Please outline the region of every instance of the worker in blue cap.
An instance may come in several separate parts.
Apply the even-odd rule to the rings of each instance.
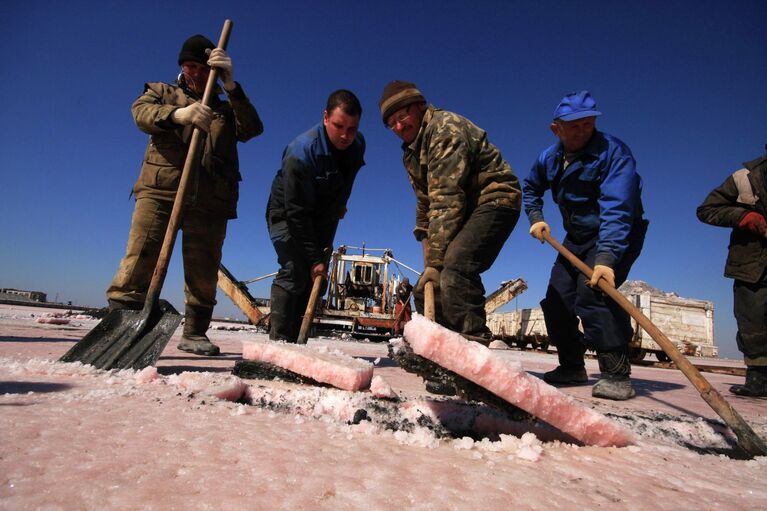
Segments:
[[[616,288],[626,280],[631,267],[641,252],[648,224],[644,218],[641,197],[642,181],[635,168],[635,160],[629,147],[619,139],[596,129],[596,117],[602,115],[588,90],[567,94],[557,106],[550,128],[558,140],[539,155],[523,184],[523,204],[531,225],[530,234],[543,243],[543,234],[552,232],[543,215],[543,195],[548,188],[562,215],[566,235],[563,245],[595,270],[589,280],[560,254],[554,264],[545,298],[541,303],[550,342],[557,347],[559,366],[543,375],[546,382],[561,385],[588,383],[584,360],[586,348],[597,352],[601,376],[592,389],[592,396],[623,401],[636,395],[630,381],[629,343],[633,334],[629,315],[618,305],[600,292],[596,284],[601,278]]]

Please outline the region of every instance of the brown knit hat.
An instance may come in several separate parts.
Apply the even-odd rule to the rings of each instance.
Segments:
[[[413,103],[425,102],[426,100],[414,83],[401,81],[397,80],[393,80],[384,87],[383,93],[379,102],[379,106],[384,124],[393,113],[402,108]]]

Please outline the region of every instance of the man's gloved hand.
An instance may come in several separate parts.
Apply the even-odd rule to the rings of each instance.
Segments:
[[[533,237],[537,239],[542,243],[545,241],[543,236],[544,232],[550,235],[551,231],[549,225],[544,221],[539,221],[534,223],[531,227],[529,232]]]
[[[233,77],[233,66],[231,58],[226,53],[223,49],[216,48],[211,51],[207,65],[217,68],[225,90],[230,91],[236,87]]]
[[[599,280],[602,278],[612,287],[615,287],[615,277],[614,270],[608,266],[600,265],[595,265],[594,268],[591,280],[587,284],[592,287],[596,287]]]
[[[211,108],[200,103],[192,103],[186,107],[180,108],[173,111],[170,117],[173,122],[180,125],[189,125],[193,124],[204,131],[208,132],[213,118],[213,112]]]
[[[433,282],[435,291],[439,289],[440,277],[440,271],[433,267],[426,267],[424,271],[421,275],[416,285],[415,290],[419,293],[423,293],[424,288],[427,282]]]
[[[746,214],[741,220],[738,225],[739,228],[743,230],[747,230],[763,236],[767,236],[767,222],[763,216],[757,212],[752,211]]]
[[[311,271],[311,278],[313,282],[317,276],[321,276],[325,277],[326,271],[326,267],[324,263],[317,263],[312,266]]]

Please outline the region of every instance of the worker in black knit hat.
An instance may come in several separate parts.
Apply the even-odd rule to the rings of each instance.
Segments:
[[[207,134],[196,170],[192,175],[188,188],[196,192],[186,202],[181,226],[185,284],[185,325],[179,349],[199,355],[219,355],[219,348],[206,337],[215,303],[217,276],[228,219],[235,218],[240,176],[236,142],[243,142],[262,133],[263,126],[258,114],[241,87],[234,79],[231,58],[204,36],[194,35],[184,42],[178,57],[181,72],[175,84],[155,82],[146,84],[143,93],[132,105],[132,113],[137,127],[150,136],[139,177],[132,190],[136,201],[125,255],[107,292],[110,309],[141,309],[158,259],[194,127],[204,130]],[[220,99],[218,85],[206,106],[200,102],[212,67],[217,67],[226,99]]]
[[[384,125],[402,140],[403,162],[416,197],[415,238],[422,243],[425,268],[415,287],[414,294],[417,310],[423,312],[423,292],[426,282],[434,282],[437,321],[450,329],[489,341],[491,334],[486,324],[484,289],[480,275],[491,267],[518,220],[521,206],[521,193],[518,180],[496,146],[489,142],[486,132],[464,117],[429,105],[420,90],[413,83],[395,80],[385,86],[379,105]]]

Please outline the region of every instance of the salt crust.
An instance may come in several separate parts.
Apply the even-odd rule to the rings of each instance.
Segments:
[[[634,435],[630,432],[596,411],[582,406],[554,387],[526,373],[519,362],[512,363],[495,356],[491,350],[478,343],[468,341],[461,336],[415,313],[412,320],[405,325],[404,335],[414,352],[460,375],[589,445],[625,447],[635,441]]]
[[[325,345],[318,348],[301,345],[273,342],[249,341],[243,341],[243,359],[269,363],[322,383],[326,383],[345,390],[356,391],[369,388],[373,373],[373,365],[369,362],[354,358],[339,351],[328,349]]]

